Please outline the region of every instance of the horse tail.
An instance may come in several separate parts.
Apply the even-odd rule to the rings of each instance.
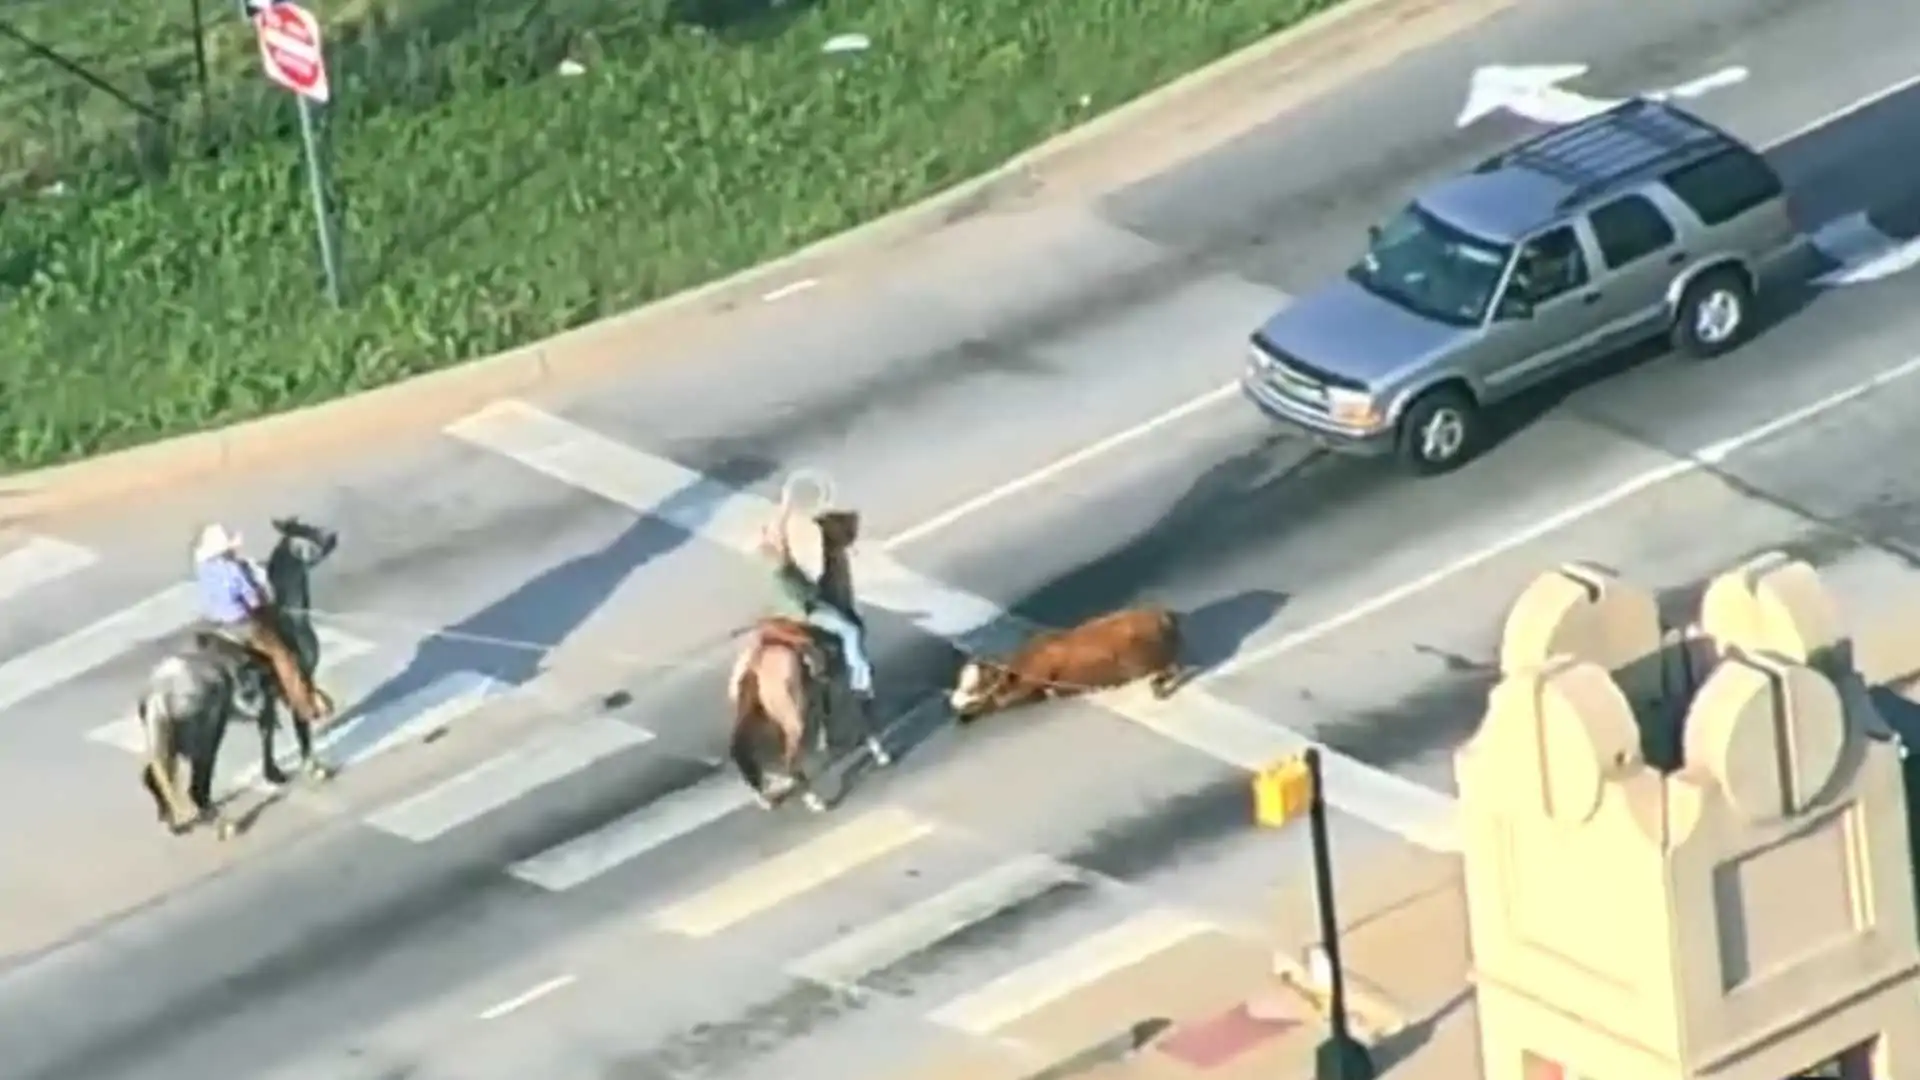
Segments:
[[[729,756],[744,782],[752,789],[758,791],[763,787],[764,773],[755,750],[753,736],[757,721],[761,719],[757,709],[743,711],[736,719],[729,741]]]
[[[761,790],[764,779],[764,771],[759,761],[754,740],[758,724],[766,721],[760,702],[757,681],[749,670],[738,672],[730,688],[733,692],[734,721],[729,740],[728,755],[745,783],[755,791]]]
[[[139,700],[136,707],[136,715],[140,724],[149,761],[159,763],[172,754],[177,727],[166,703],[165,695],[162,691],[150,689]]]

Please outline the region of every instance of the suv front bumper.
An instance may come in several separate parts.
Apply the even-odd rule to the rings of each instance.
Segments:
[[[1269,417],[1290,427],[1318,445],[1335,452],[1356,456],[1374,457],[1392,454],[1396,447],[1395,431],[1391,426],[1374,431],[1360,432],[1333,424],[1324,417],[1314,415],[1293,405],[1283,396],[1274,391],[1256,372],[1248,371],[1242,375],[1240,382],[1241,392]]]

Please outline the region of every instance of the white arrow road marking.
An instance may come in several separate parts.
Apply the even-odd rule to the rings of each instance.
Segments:
[[[1478,68],[1471,77],[1467,99],[1456,119],[1461,128],[1501,109],[1543,124],[1560,125],[1580,121],[1620,104],[1624,99],[1597,98],[1561,88],[1559,84],[1587,73],[1591,68],[1584,64],[1517,66],[1494,65]],[[1688,99],[1745,81],[1750,74],[1747,68],[1734,65],[1675,86],[1648,92],[1642,96],[1657,100]]]
[[[1920,239],[1900,240],[1887,235],[1875,227],[1865,212],[1856,212],[1824,225],[1812,235],[1811,241],[1820,252],[1840,266],[1816,279],[1816,284],[1827,286],[1860,284],[1892,276],[1920,264]]]

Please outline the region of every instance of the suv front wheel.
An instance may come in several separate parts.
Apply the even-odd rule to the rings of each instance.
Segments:
[[[1481,442],[1481,412],[1470,394],[1457,387],[1445,386],[1425,392],[1408,407],[1400,422],[1399,449],[1405,467],[1417,475],[1430,476],[1446,472],[1463,464],[1471,458]]]
[[[1677,309],[1672,334],[1675,350],[1700,360],[1716,357],[1736,347],[1746,337],[1752,312],[1752,293],[1743,274],[1731,269],[1719,269],[1705,274],[1688,286]]]

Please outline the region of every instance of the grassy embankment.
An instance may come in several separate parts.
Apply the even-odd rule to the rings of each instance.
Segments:
[[[694,12],[656,0],[336,0],[318,5],[330,28],[336,102],[329,123],[350,290],[347,309],[333,312],[322,299],[292,103],[256,75],[250,34],[227,3],[207,0],[214,23],[210,140],[193,87],[187,0],[132,6],[29,0],[0,13],[40,40],[78,55],[171,123],[145,117],[0,39],[0,422],[0,472],[53,463],[347,394],[537,339],[751,265],[876,216],[993,165],[1054,133],[1336,2],[1329,0],[846,0],[813,7],[791,0],[769,12]],[[825,56],[821,44],[842,32],[868,35],[870,50]],[[586,67],[578,77],[556,73],[566,58]]]

